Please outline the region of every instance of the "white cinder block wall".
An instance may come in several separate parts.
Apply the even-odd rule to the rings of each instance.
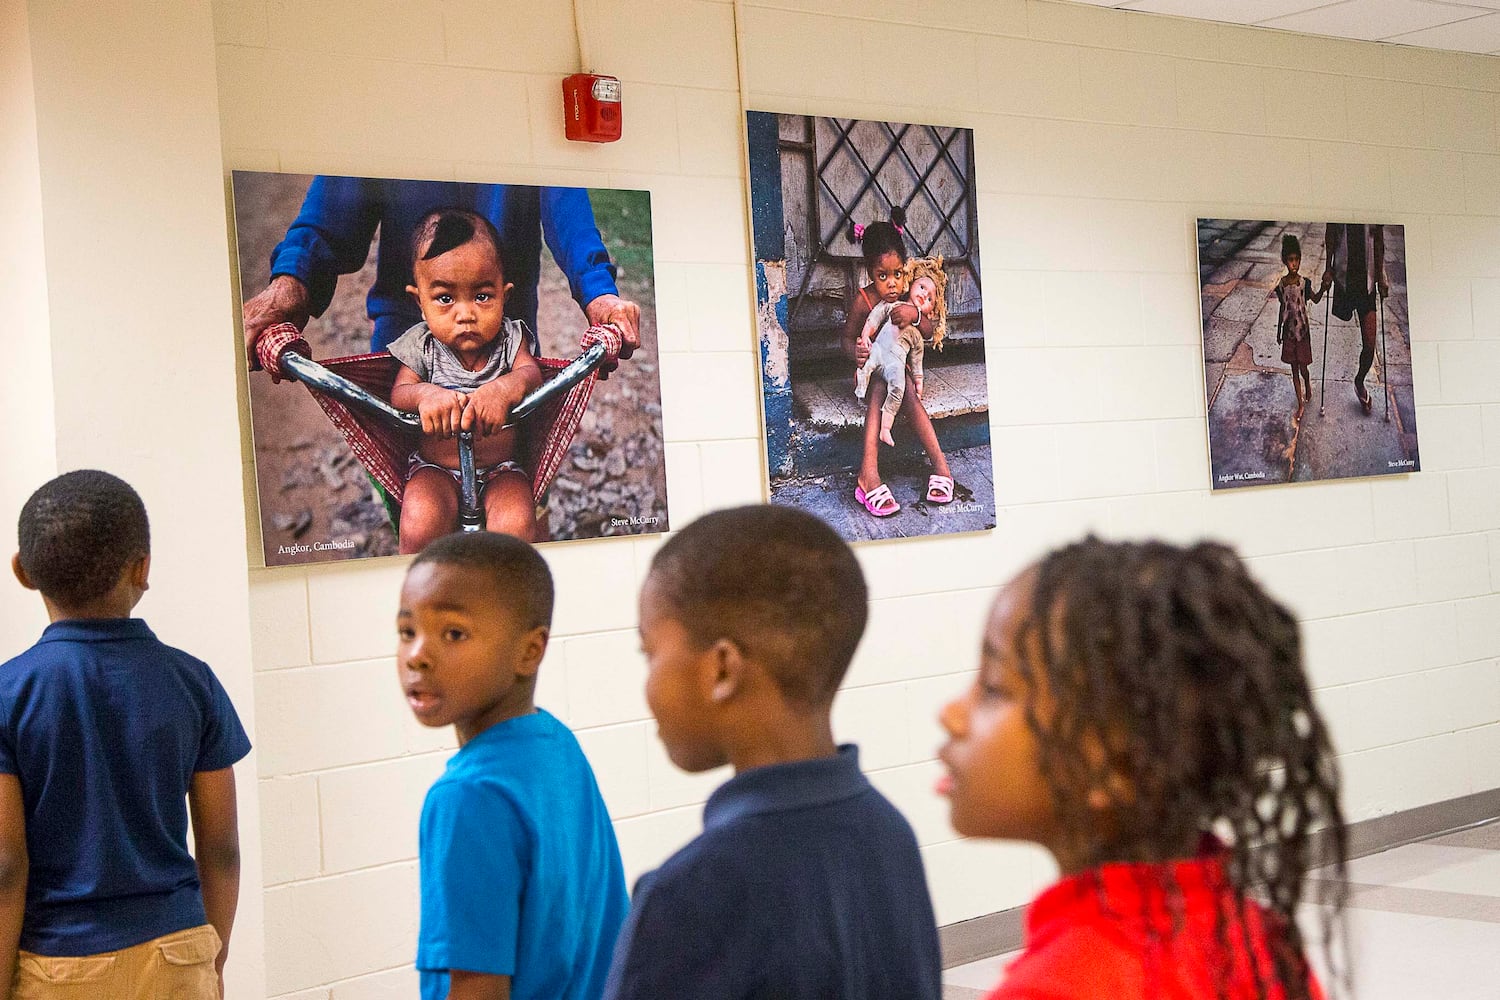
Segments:
[[[1500,61],[1023,0],[931,3],[906,11],[825,0],[819,3],[748,3],[743,26],[752,108],[968,125],[975,128],[1000,526],[985,535],[861,547],[875,593],[871,629],[836,708],[840,737],[860,741],[872,779],[904,809],[920,835],[940,921],[947,923],[1021,904],[1051,873],[1038,851],[955,841],[932,787],[937,708],[968,681],[983,613],[996,585],[1046,547],[1084,532],[1227,538],[1305,619],[1310,666],[1342,752],[1350,817],[1361,819],[1500,785]],[[625,140],[602,148],[563,142],[557,81],[577,68],[568,3],[220,0],[215,6],[225,168],[650,188],[653,199],[671,519],[680,525],[706,510],[763,497],[732,5],[704,0],[594,0],[583,5],[595,67],[625,81]],[[401,561],[251,572],[257,729],[261,775],[269,995],[309,1000],[358,1000],[409,995],[416,914],[415,825],[422,793],[451,750],[449,738],[411,723],[393,679],[391,622]],[[1197,215],[1279,218],[1367,218],[1406,225],[1423,473],[1410,477],[1209,495],[1193,223]],[[576,728],[604,787],[632,879],[697,832],[701,801],[723,775],[683,777],[666,763],[643,704],[633,598],[655,543],[611,540],[548,547],[561,598],[538,700]]]
[[[0,232],[6,235],[0,242],[0,327],[9,332],[5,342],[15,371],[30,373],[30,377],[0,380],[0,412],[26,416],[26,433],[9,436],[7,475],[0,477],[0,521],[9,531],[32,489],[58,472],[47,304],[47,277],[43,254],[41,179],[29,21],[25,5],[15,0],[0,0]],[[35,636],[48,621],[40,600],[18,598],[0,601],[0,635]]]

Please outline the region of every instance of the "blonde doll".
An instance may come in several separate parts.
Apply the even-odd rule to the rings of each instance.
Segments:
[[[872,308],[860,335],[861,342],[869,348],[869,358],[856,372],[856,397],[865,399],[870,376],[878,368],[882,373],[889,388],[881,411],[879,439],[887,445],[894,445],[892,427],[904,397],[905,380],[904,370],[910,366],[919,399],[922,395],[924,342],[917,325],[924,316],[933,320],[933,347],[939,351],[946,332],[945,274],[942,269],[942,256],[910,259],[902,269],[902,282],[910,305],[916,307],[918,317],[908,323],[892,317],[893,311],[902,301],[880,302]]]

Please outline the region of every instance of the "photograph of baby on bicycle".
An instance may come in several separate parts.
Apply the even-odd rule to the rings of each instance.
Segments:
[[[233,185],[261,534],[267,566],[407,553],[448,531],[485,528],[543,541],[667,531],[649,192],[235,172]]]

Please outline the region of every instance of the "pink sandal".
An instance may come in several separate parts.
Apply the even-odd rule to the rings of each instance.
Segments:
[[[855,497],[856,501],[862,504],[871,515],[878,518],[888,517],[898,512],[902,508],[895,500],[888,487],[883,483],[867,493],[856,484]]]
[[[926,498],[929,502],[940,504],[947,504],[953,500],[955,483],[952,477],[936,475],[929,476]]]

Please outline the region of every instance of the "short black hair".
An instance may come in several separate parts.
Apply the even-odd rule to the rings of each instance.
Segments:
[[[34,492],[22,507],[18,521],[19,563],[34,586],[48,599],[65,608],[78,608],[109,593],[131,562],[150,553],[149,521],[141,498],[128,483],[109,473],[93,469],[72,471],[54,478]]]
[[[1301,257],[1302,253],[1299,239],[1296,235],[1289,233],[1284,233],[1282,239],[1281,258],[1284,263],[1293,255]]]
[[[430,212],[421,219],[413,231],[411,239],[412,261],[432,259],[477,239],[482,239],[490,244],[504,274],[505,263],[500,234],[492,221],[477,212],[459,208],[442,208]]]
[[[786,699],[811,707],[830,703],[849,666],[867,621],[867,586],[852,549],[823,521],[801,510],[784,506],[752,505],[709,513],[670,537],[653,558],[650,577],[684,629],[700,648],[727,637],[768,667]]]
[[[435,539],[422,550],[408,569],[427,563],[461,566],[481,570],[490,576],[503,601],[521,620],[526,629],[541,627],[550,629],[554,603],[554,586],[549,567],[538,551],[525,541],[510,535],[491,532],[457,532]]]

